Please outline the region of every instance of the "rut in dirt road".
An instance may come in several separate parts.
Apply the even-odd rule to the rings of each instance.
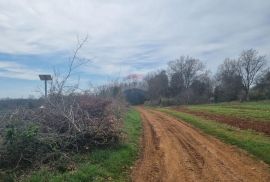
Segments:
[[[142,154],[133,171],[132,176],[133,181],[139,182],[160,181],[168,182],[191,181],[248,181],[252,182],[259,181],[270,181],[269,167],[264,163],[254,160],[242,151],[232,146],[225,144],[214,138],[203,133],[189,125],[163,113],[153,110],[151,110],[140,107],[139,110],[143,119],[144,133],[142,144],[143,144]]]

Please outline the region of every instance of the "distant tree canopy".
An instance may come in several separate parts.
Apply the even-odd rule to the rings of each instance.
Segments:
[[[169,82],[168,77],[166,73],[167,72],[163,70],[155,73],[149,74],[148,74],[145,79],[148,85],[148,96],[150,100],[160,100],[162,96],[163,97],[166,97],[168,93]]]
[[[237,100],[239,97],[243,88],[241,77],[238,73],[237,62],[233,60],[227,58],[219,67],[216,76],[216,86],[214,92],[214,94],[216,101],[220,102]]]
[[[0,100],[0,111],[3,110],[12,110],[17,108],[20,107],[31,109],[36,108],[42,105],[43,101],[42,99],[37,99],[29,98],[27,99],[21,98],[17,99],[4,99]]]
[[[173,76],[177,76],[179,77],[178,80],[181,80],[183,87],[187,89],[191,86],[194,80],[200,75],[202,71],[204,71],[205,65],[199,60],[188,56],[186,57],[183,56],[179,58],[181,59],[176,59],[175,61],[171,61],[168,63],[169,71],[170,75],[171,73],[171,77]]]
[[[181,73],[175,72],[176,73],[171,73],[170,88],[169,87],[170,96],[173,97],[174,97],[180,94],[184,89],[184,81],[181,75]]]
[[[249,92],[251,87],[256,79],[258,75],[266,64],[265,56],[263,56],[259,55],[258,51],[257,51],[253,49],[248,49],[250,50],[244,50],[241,54],[239,58],[237,63],[238,73],[241,76],[245,94],[245,100],[249,100]]]
[[[232,59],[227,57],[218,68],[217,72],[212,76],[201,60],[188,56],[182,56],[178,59],[168,62],[166,69],[149,73],[144,77],[140,74],[130,74],[121,82],[117,81],[96,88],[95,94],[104,98],[111,98],[124,99],[133,105],[143,104],[146,100],[149,104],[161,105],[194,104],[214,102],[223,102],[239,100],[243,101],[247,100],[270,99],[270,69],[267,64],[266,57],[259,54],[255,49],[249,49],[241,52],[238,58]],[[0,109],[12,109],[21,106],[30,108],[39,106],[42,100],[30,99],[19,99],[11,100],[7,99],[5,100],[0,100]]]
[[[176,60],[168,62],[168,72],[170,79],[169,91],[170,91],[169,95],[172,97],[178,97],[179,102],[187,104],[192,103],[202,102],[202,100],[208,99],[208,95],[210,87],[209,88],[210,78],[205,69],[205,65],[198,59],[187,56],[185,57],[183,56]]]
[[[226,58],[222,64],[218,68],[217,72],[213,77],[202,62],[198,59],[188,56],[182,56],[178,59],[168,62],[168,66],[167,71],[164,70],[148,74],[145,78],[147,94],[147,98],[151,104],[157,104],[165,105],[178,104],[191,104],[213,102],[222,102],[238,100],[261,99],[270,99],[270,72],[265,70],[267,64],[265,56],[259,55],[258,51],[252,49],[242,51],[242,52],[238,58],[234,59]]]
[[[133,88],[132,89],[128,89],[124,91],[124,96],[125,94],[126,99],[130,104],[134,105],[138,105],[143,104],[146,99],[146,95],[145,91],[141,90],[142,89]]]
[[[251,94],[252,92],[251,97],[253,99],[270,99],[270,70],[267,70],[262,74],[260,78],[257,79],[256,85],[255,85],[253,89],[252,87]]]

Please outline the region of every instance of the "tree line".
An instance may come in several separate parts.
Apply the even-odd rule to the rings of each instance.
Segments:
[[[168,62],[166,69],[150,73],[144,78],[145,88],[141,88],[146,91],[146,97],[149,103],[154,104],[168,105],[181,104],[190,104],[216,102],[222,102],[238,100],[243,101],[263,99],[270,99],[270,70],[267,66],[266,56],[260,55],[258,51],[253,49],[243,50],[237,59],[226,58],[223,63],[219,66],[216,74],[212,75],[201,60],[188,56],[182,56],[178,59]]]

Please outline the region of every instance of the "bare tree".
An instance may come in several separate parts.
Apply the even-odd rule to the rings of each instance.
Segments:
[[[182,77],[180,73],[176,72],[177,73],[173,73],[170,78],[170,91],[169,89],[170,96],[174,97],[179,95],[184,89],[184,85]]]
[[[197,59],[187,56],[185,57],[183,56],[176,60],[168,62],[169,71],[168,72],[170,73],[170,77],[174,79],[182,82],[183,86],[182,92],[184,92],[186,96],[187,98],[182,98],[187,101],[186,102],[188,105],[190,98],[189,100],[190,94],[190,88],[192,84],[203,72],[205,67],[203,63],[198,59]],[[177,76],[180,78],[175,78],[175,76]],[[182,86],[178,85],[179,88]]]
[[[255,85],[252,89],[252,93],[253,99],[255,96],[255,99],[270,99],[270,68],[266,68],[260,76],[259,75],[257,80],[256,78],[256,82]]]
[[[228,101],[237,100],[243,88],[242,85],[242,81],[241,77],[238,73],[237,61],[232,59],[226,58],[223,63],[219,66],[218,71],[215,77],[216,82],[215,93],[215,97],[216,101]]]
[[[156,101],[160,102],[161,98],[161,97],[165,97],[167,96],[168,88],[168,78],[166,73],[167,72],[163,70],[154,73],[148,74],[145,78],[146,81],[148,86],[148,92],[150,100],[155,101]]]
[[[187,56],[188,57],[181,56],[180,59],[178,59],[174,61],[170,61],[168,64],[169,68],[169,73],[170,71],[171,75],[175,73],[179,73],[178,75],[183,78],[179,78],[182,79],[183,79],[184,87],[187,89],[191,86],[192,82],[201,74],[204,69],[205,66],[204,65],[200,60]]]
[[[202,74],[195,80],[193,82],[189,90],[187,91],[191,92],[187,94],[191,96],[189,99],[190,99],[189,102],[194,104],[205,103],[209,102],[212,95],[213,87],[213,85],[211,77],[210,78],[211,73],[208,71],[206,71],[206,72]]]
[[[80,40],[78,36],[77,41],[77,45],[73,52],[73,56],[69,58],[69,61],[67,71],[61,78],[60,74],[61,75],[55,68],[54,73],[54,78],[51,84],[50,94],[51,93],[53,93],[59,95],[63,94],[63,92],[69,92],[69,93],[73,92],[77,89],[79,84],[74,85],[70,86],[67,85],[67,82],[71,76],[75,69],[76,69],[82,65],[87,63],[91,61],[88,59],[83,58],[79,57],[79,51],[87,41],[88,40],[88,36],[85,36],[85,38],[81,40]],[[79,83],[79,78],[78,81]]]
[[[242,79],[242,83],[244,88],[245,94],[245,99],[248,100],[249,100],[249,92],[251,87],[255,80],[258,73],[262,71],[264,65],[266,65],[266,63],[265,56],[262,56],[258,55],[258,51],[257,51],[253,49],[248,49],[250,50],[244,50],[241,54],[238,60],[237,69],[238,67],[238,72]]]

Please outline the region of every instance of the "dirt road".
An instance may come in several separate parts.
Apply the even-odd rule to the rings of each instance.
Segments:
[[[139,107],[138,109],[140,112],[143,120],[144,132],[142,143],[143,147],[141,157],[134,168],[132,175],[133,181],[139,182],[162,181],[166,182],[197,181],[248,181],[252,182],[261,181],[270,181],[269,167],[264,163],[256,161],[240,150],[232,146],[227,145],[212,137],[202,133],[200,131],[184,122],[177,120],[172,117],[160,112]]]

